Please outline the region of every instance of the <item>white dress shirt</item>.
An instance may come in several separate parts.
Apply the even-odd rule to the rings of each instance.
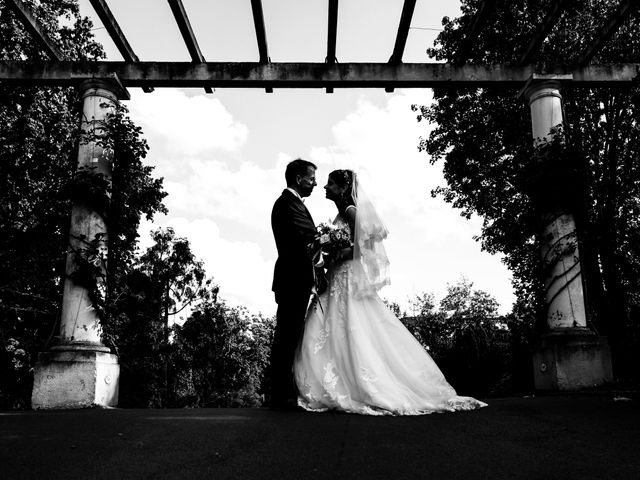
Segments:
[[[297,191],[292,188],[289,187],[285,188],[294,194],[294,195],[304,203],[304,200]]]

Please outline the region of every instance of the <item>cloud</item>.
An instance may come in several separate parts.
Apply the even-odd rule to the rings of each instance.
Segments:
[[[167,204],[172,213],[190,218],[224,218],[242,224],[247,227],[255,227],[259,221],[268,226],[271,205],[265,202],[265,198],[273,199],[282,189],[282,172],[275,169],[263,169],[248,161],[238,163],[198,158],[185,162],[179,178],[171,179],[166,182],[166,188],[169,193]]]
[[[145,126],[144,132],[152,146],[168,154],[167,159],[175,160],[171,156],[196,156],[216,149],[229,152],[236,151],[247,141],[248,131],[246,125],[235,121],[219,99],[201,95],[189,97],[184,92],[174,89],[160,89],[152,94],[134,94],[129,105],[131,115],[141,124]]]
[[[263,202],[265,198],[274,198],[282,189],[283,159],[272,169],[262,169],[254,162],[242,158],[240,149],[248,136],[248,128],[233,117],[219,99],[202,96],[190,97],[178,90],[161,90],[151,95],[135,96],[130,105],[131,116],[142,128],[151,148],[148,163],[155,167],[154,175],[164,177],[164,187],[168,194],[165,201],[170,213],[170,218],[179,217],[191,220],[200,219],[225,219],[251,228],[269,224],[270,206]]]

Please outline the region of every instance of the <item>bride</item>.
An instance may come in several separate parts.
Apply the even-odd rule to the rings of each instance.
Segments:
[[[294,373],[299,391],[298,405],[309,411],[335,410],[372,415],[414,415],[450,411],[475,409],[487,405],[473,398],[458,396],[427,352],[386,306],[376,292],[389,282],[388,260],[382,243],[388,232],[363,190],[355,173],[350,170],[336,170],[330,173],[325,188],[327,198],[335,202],[338,212],[334,225],[349,230],[353,245],[334,255],[327,272],[328,289],[313,302],[308,310],[303,338],[296,354]]]

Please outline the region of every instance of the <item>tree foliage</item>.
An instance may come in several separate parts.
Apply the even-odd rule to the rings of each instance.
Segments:
[[[175,393],[177,405],[205,407],[253,407],[261,405],[264,391],[265,378],[274,326],[273,319],[250,315],[243,309],[227,307],[224,303],[205,302],[199,306],[182,326],[177,326],[175,335],[176,351]]]
[[[80,113],[78,96],[72,88],[37,88],[13,87],[3,84],[0,88],[0,221],[0,346],[0,406],[26,407],[31,393],[31,373],[37,352],[49,344],[56,332],[67,239],[69,212],[69,201],[63,194],[65,187],[73,178],[77,159],[75,153]],[[80,16],[76,1],[27,2],[47,32],[52,35],[63,54],[72,59],[97,59],[103,56],[101,46],[92,40],[90,22]],[[6,5],[0,1],[0,58],[4,60],[46,58]],[[60,27],[58,23],[60,17],[66,18],[71,26]]]
[[[484,219],[480,239],[485,250],[505,254],[505,262],[512,272],[517,298],[516,318],[532,323],[544,315],[541,280],[543,276],[540,252],[541,215],[550,202],[573,213],[577,222],[590,325],[608,336],[621,366],[633,363],[624,355],[631,350],[626,340],[630,331],[638,329],[638,318],[631,318],[629,314],[637,309],[640,272],[638,216],[640,212],[640,165],[637,160],[640,149],[640,131],[638,124],[640,89],[636,85],[628,89],[566,87],[562,90],[565,119],[562,144],[546,146],[544,151],[534,151],[529,108],[516,89],[482,89],[434,90],[434,103],[429,106],[413,107],[419,112],[418,120],[425,120],[436,126],[427,138],[421,140],[420,149],[428,154],[432,163],[442,161],[447,184],[432,191],[461,210],[464,215],[478,214]],[[511,2],[496,2],[495,12],[473,44],[468,62],[515,64],[549,10],[551,1],[531,2],[518,0]],[[548,37],[534,61],[541,66],[556,63],[574,64],[591,39],[598,26],[612,14],[618,3],[611,0],[591,0],[584,2],[572,2]],[[456,19],[443,19],[444,30],[429,53],[439,60],[454,61],[481,1],[465,0],[462,4],[462,16]],[[639,18],[631,17],[599,53],[593,62],[608,63],[635,61],[640,55]],[[565,193],[553,198],[553,189]]]
[[[498,315],[498,304],[494,297],[481,290],[473,289],[473,283],[463,277],[455,283],[447,285],[447,292],[437,305],[432,293],[423,293],[415,296],[412,301],[412,314],[404,317],[402,321],[416,338],[428,351],[450,382],[460,394],[484,397],[492,395],[500,395],[525,392],[532,388],[531,381],[530,353],[526,351],[526,342],[523,346],[523,333],[517,330],[521,322],[513,322],[513,315],[506,317]]]
[[[117,294],[109,296],[108,310],[111,314],[106,320],[104,328],[105,336],[117,349],[120,358],[121,372],[120,404],[124,406],[143,406],[147,407],[166,406],[172,403],[173,396],[170,383],[171,366],[175,360],[174,349],[171,341],[172,319],[183,310],[217,298],[218,287],[206,276],[202,262],[197,260],[191,250],[188,240],[176,236],[173,230],[169,228],[154,231],[151,235],[154,243],[144,252],[135,256],[124,271],[124,275],[113,275],[109,280]]]
[[[218,298],[218,286],[206,278],[202,263],[192,253],[188,240],[177,237],[171,228],[152,232],[153,243],[147,250],[137,256],[132,269],[128,272],[113,310],[118,313],[118,319],[110,324],[110,334],[116,339],[121,367],[120,390],[120,405],[124,407],[210,407],[257,406],[261,404],[262,387],[273,328],[273,320],[250,315],[243,309],[230,307]],[[181,312],[187,320],[171,321]]]
[[[125,107],[119,104],[99,127],[100,134],[80,132],[81,101],[74,88],[29,88],[0,85],[0,200],[0,407],[24,408],[29,406],[33,369],[37,354],[55,343],[68,244],[69,216],[73,201],[87,202],[106,219],[110,247],[105,259],[98,250],[101,238],[85,239],[85,246],[77,251],[78,268],[71,275],[88,288],[101,315],[103,341],[118,354],[121,368],[120,405],[141,407],[258,405],[273,320],[253,316],[217,301],[218,287],[205,277],[203,263],[195,258],[186,239],[177,238],[171,229],[153,232],[153,245],[143,254],[137,252],[139,222],[143,216],[150,220],[156,212],[164,212],[162,180],[152,177],[153,168],[142,164],[149,148],[140,129],[130,120]],[[80,16],[77,0],[25,1],[66,58],[91,61],[104,58],[102,47],[92,39],[90,20]],[[2,0],[0,0],[0,59],[47,59]],[[77,170],[77,146],[80,139],[96,143],[113,154],[113,174],[110,179],[89,168]],[[182,327],[169,325],[169,318],[181,312],[189,318]]]
[[[59,327],[59,313],[67,250],[71,203],[84,188],[82,172],[77,172],[77,146],[80,135],[81,101],[75,89],[14,87],[2,84],[0,90],[0,232],[0,407],[27,407],[30,401],[32,374],[37,354],[53,344]],[[139,129],[129,120],[124,107],[120,107],[107,119],[105,140],[114,151],[115,168],[112,185],[103,183],[101,189],[110,188],[106,216],[112,236],[108,267],[114,280],[120,278],[131,263],[137,237],[137,229],[141,214],[148,217],[164,209],[162,183],[151,176],[152,168],[141,164],[148,148]],[[104,57],[102,48],[92,37],[90,20],[81,16],[76,0],[52,0],[45,2],[26,2],[31,10],[66,58],[93,61]],[[0,58],[8,60],[23,59],[43,59],[47,58],[4,2],[0,0]],[[117,287],[111,293],[117,296]]]

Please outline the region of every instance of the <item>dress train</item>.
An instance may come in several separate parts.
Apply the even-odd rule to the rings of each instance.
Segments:
[[[329,287],[326,292],[313,301],[308,311],[303,338],[297,352],[294,367],[295,378],[300,392],[298,402],[301,407],[311,411],[335,410],[370,415],[415,415],[476,409],[487,405],[471,397],[458,396],[429,354],[388,308],[374,290],[364,293],[361,287],[366,275],[358,261],[348,260],[338,264],[328,272]]]

